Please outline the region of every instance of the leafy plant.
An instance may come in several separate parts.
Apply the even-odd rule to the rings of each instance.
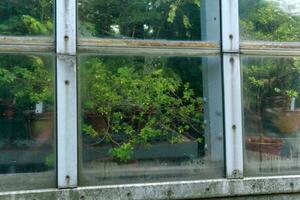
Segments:
[[[240,13],[241,18],[240,23],[241,36],[245,38],[243,39],[250,40],[282,41],[287,42],[295,42],[299,41],[300,37],[300,17],[292,15],[281,9],[278,4],[273,1],[259,0],[253,1],[245,0],[241,0]]]
[[[247,63],[251,66],[244,68],[245,78],[244,88],[247,97],[250,97],[246,100],[246,104],[249,108],[262,112],[267,107],[282,107],[288,109],[291,102],[291,98],[298,96],[298,89],[300,86],[300,81],[299,77],[300,73],[300,66],[297,61],[297,59],[285,58],[266,58],[256,61],[251,61]],[[281,101],[279,102],[274,100],[274,97],[279,97],[276,99]]]
[[[159,66],[154,67],[145,71],[137,65],[132,65],[111,66],[100,59],[93,59],[86,62],[84,76],[86,80],[81,91],[86,91],[83,99],[85,111],[96,112],[105,122],[103,127],[99,130],[95,130],[93,126],[87,122],[83,127],[83,131],[90,136],[100,138],[101,141],[105,141],[113,145],[110,154],[116,159],[123,162],[129,161],[132,156],[135,147],[141,145],[148,146],[155,141],[163,141],[171,143],[180,143],[192,135],[198,138],[202,138],[202,126],[203,102],[201,97],[197,97],[194,92],[190,87],[189,83],[183,83],[180,78],[173,73]]]
[[[266,107],[277,107],[279,106],[288,109],[292,97],[298,97],[298,89],[300,85],[299,72],[300,67],[298,59],[290,58],[278,58],[272,57],[270,58],[256,58],[256,61],[248,59],[247,64],[249,67],[244,67],[244,78],[245,76],[244,90],[248,98],[245,101],[246,107],[259,113],[262,113]],[[241,0],[240,20],[241,34],[246,40],[284,41],[286,42],[299,41],[300,33],[300,17],[292,15],[281,9],[277,3],[273,1],[259,0],[255,1]]]
[[[0,3],[0,34],[3,35],[50,35],[53,31],[53,0],[31,0],[30,3],[27,1],[20,1],[2,0]]]
[[[0,59],[0,99],[3,103],[13,105],[17,107],[26,107],[29,105],[33,105],[39,102],[45,101],[47,102],[51,101],[52,97],[52,93],[51,88],[52,80],[49,72],[45,66],[45,61],[41,57],[35,56],[23,56],[24,60],[13,60],[13,55],[6,55],[4,59]]]
[[[129,38],[152,39],[165,39],[180,40],[184,39],[193,40],[199,40],[201,36],[200,19],[200,0],[127,0],[123,1],[119,0],[102,1],[94,0],[79,0],[78,4],[80,28],[80,33],[86,36],[109,37]]]

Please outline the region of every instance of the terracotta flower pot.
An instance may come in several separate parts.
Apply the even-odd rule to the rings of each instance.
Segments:
[[[87,123],[93,127],[93,129],[99,133],[104,129],[108,128],[103,116],[100,115],[95,112],[85,112],[84,115],[84,117]]]
[[[48,112],[39,114],[32,112],[30,112],[26,114],[26,125],[31,138],[38,142],[39,143],[48,143],[50,142],[53,135],[53,114],[52,112]]]
[[[7,106],[3,113],[3,116],[7,118],[13,118],[15,115],[15,110],[13,106]]]
[[[246,137],[246,149],[250,151],[258,152],[263,153],[275,155],[280,155],[284,141],[281,139],[273,138],[265,136],[250,136]]]
[[[298,109],[294,111],[289,111],[281,109],[269,109],[270,117],[272,122],[277,129],[282,133],[287,134],[291,134],[296,132],[299,130],[300,122],[300,109]]]

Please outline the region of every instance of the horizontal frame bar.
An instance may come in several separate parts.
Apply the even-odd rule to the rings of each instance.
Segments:
[[[99,200],[118,199],[126,200],[133,199],[139,200],[144,199],[160,200],[165,199],[203,199],[219,197],[225,197],[250,196],[257,195],[294,194],[300,192],[300,176],[278,176],[274,177],[258,177],[239,179],[218,179],[212,180],[190,181],[167,182],[159,183],[134,184],[105,186],[83,187],[61,190],[55,189],[35,190],[29,191],[7,192],[0,193],[0,199],[36,199],[95,199]]]
[[[157,40],[140,40],[134,39],[130,40],[126,39],[113,39],[91,38],[83,38],[78,41],[79,46],[87,46],[96,47],[94,46],[103,47],[152,47],[173,48],[197,48],[212,49],[216,49],[220,50],[220,45],[218,42],[208,41],[179,41]]]
[[[39,45],[1,45],[0,43],[0,52],[3,53],[20,53],[25,52],[23,53],[31,52],[48,53],[54,53],[55,49],[54,45],[45,46]]]
[[[220,44],[217,42],[207,42],[197,41],[193,42],[189,41],[177,41],[155,40],[132,40],[112,39],[90,38],[84,38],[79,41],[78,50],[79,53],[87,53],[110,54],[135,55],[162,55],[195,56],[203,55],[220,54]]]
[[[78,46],[79,53],[95,53],[114,54],[118,53],[135,54],[139,52],[151,55],[156,54],[160,55],[163,54],[169,55],[173,54],[184,55],[200,55],[220,54],[220,44],[217,42],[201,42],[165,41],[131,40],[109,39],[82,39]],[[0,52],[54,52],[55,46],[52,38],[48,37],[26,37],[4,36],[0,36]],[[240,44],[240,54],[260,55],[293,56],[300,56],[300,43],[288,42],[258,42],[242,41]]]
[[[35,37],[17,36],[0,36],[0,44],[13,45],[45,45],[43,46],[53,45],[54,47],[54,39],[50,37]]]
[[[0,36],[0,52],[18,52],[16,53],[23,52],[54,52],[55,48],[54,41],[52,38],[48,37],[27,37],[7,36]]]
[[[220,54],[220,51],[215,49],[191,49],[177,48],[153,48],[137,47],[133,48],[121,47],[113,47],[109,48],[105,47],[99,47],[83,46],[79,46],[78,49],[78,53],[90,54],[102,54],[107,55],[105,54],[111,55],[115,54],[122,55],[151,55],[156,56],[154,55],[161,56],[201,56],[216,55]]]
[[[251,42],[245,41],[240,43],[240,52],[243,54],[262,55],[273,55],[290,56],[288,55],[295,56],[299,56],[300,54],[300,43],[286,42]]]

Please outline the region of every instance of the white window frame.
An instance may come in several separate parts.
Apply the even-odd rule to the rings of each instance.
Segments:
[[[8,192],[0,193],[0,198],[7,198],[11,197],[29,199],[35,198],[82,199],[86,197],[98,199],[184,199],[258,195],[293,193],[300,192],[300,176],[282,176],[245,178],[243,174],[242,96],[241,79],[240,54],[253,55],[300,56],[300,43],[270,42],[239,42],[239,31],[238,0],[220,0],[221,18],[221,42],[189,42],[128,40],[124,44],[124,40],[102,39],[82,39],[77,42],[77,9],[76,0],[56,0],[56,34],[55,45],[50,38],[36,37],[22,37],[0,36],[0,52],[55,52],[57,61],[56,71],[57,87],[57,189],[36,190],[17,192]],[[78,167],[77,90],[77,53],[125,54],[132,55],[137,53],[147,55],[177,55],[194,56],[217,55],[222,57],[224,114],[226,178],[212,180],[182,181],[104,186],[84,187],[78,187]]]

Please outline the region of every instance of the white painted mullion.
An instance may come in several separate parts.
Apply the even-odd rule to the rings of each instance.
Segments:
[[[222,51],[225,53],[237,53],[239,50],[239,11],[238,0],[221,0],[221,8],[222,38]]]
[[[223,72],[224,101],[225,135],[226,172],[226,176],[229,178],[243,178],[243,136],[242,129],[243,131],[242,122],[242,98],[241,73],[239,47],[239,29],[238,0],[222,0],[222,9],[221,13],[222,19],[222,38]]]
[[[241,79],[240,56],[237,54],[223,54],[223,73],[224,95],[224,101],[225,135],[226,170],[226,174],[228,178],[239,178],[243,177],[243,154],[242,115],[242,104]]]
[[[56,0],[56,43],[57,65],[56,75],[57,77],[57,160],[58,188],[68,188],[77,187],[78,183],[78,165],[77,128],[77,97],[76,52],[76,0]]]

